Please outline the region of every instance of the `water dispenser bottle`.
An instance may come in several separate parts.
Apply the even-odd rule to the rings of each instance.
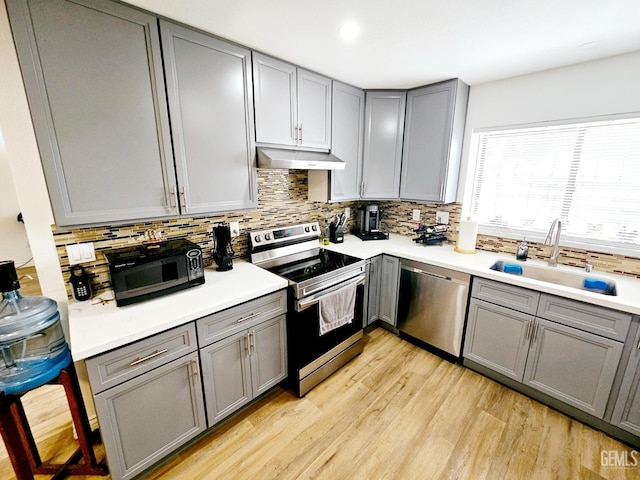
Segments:
[[[69,364],[71,357],[64,335],[56,302],[52,299],[40,296],[22,297],[19,291],[20,286],[13,261],[0,261],[0,291],[2,295],[0,306],[0,391],[10,394],[26,391],[42,385],[57,377],[60,371]]]

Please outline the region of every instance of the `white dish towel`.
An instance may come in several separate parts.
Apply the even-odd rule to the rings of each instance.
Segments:
[[[357,282],[355,281],[347,285],[323,296],[319,300],[319,333],[322,335],[341,326],[352,322],[354,317],[355,305]]]

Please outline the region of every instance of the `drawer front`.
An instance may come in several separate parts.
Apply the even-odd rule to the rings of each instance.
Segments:
[[[94,395],[105,390],[196,350],[197,345],[195,326],[193,322],[181,326],[91,358],[86,361],[90,384]]]
[[[540,299],[537,316],[608,338],[624,342],[631,323],[632,314],[612,310],[604,307],[587,304],[577,301],[546,294],[542,294]]]
[[[247,328],[260,322],[287,312],[286,289],[276,292],[208,316],[196,320],[199,346],[203,347]]]
[[[540,295],[539,293],[528,289],[510,285],[503,283],[474,277],[472,289],[472,297],[519,311],[525,313],[535,315]]]

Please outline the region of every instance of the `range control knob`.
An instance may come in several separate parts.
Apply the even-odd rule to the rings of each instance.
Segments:
[[[308,233],[309,231],[310,233],[310,228],[309,226],[305,226],[304,229],[304,231]]]
[[[317,231],[317,227],[314,223],[314,225],[311,226],[313,227],[311,227],[314,232]]]
[[[257,243],[261,242],[262,238],[261,239],[261,235],[257,234],[259,235],[255,235],[254,240]]]
[[[272,238],[270,233],[266,233],[268,234],[265,234],[265,240],[271,240],[271,238]]]

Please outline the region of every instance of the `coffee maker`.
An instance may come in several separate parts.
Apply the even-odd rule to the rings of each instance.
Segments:
[[[227,271],[232,269],[233,267],[232,261],[234,253],[232,247],[230,227],[228,223],[222,223],[213,227],[213,256],[214,260],[218,266],[217,271]]]
[[[359,210],[358,215],[358,219],[355,231],[353,233],[363,240],[375,240],[388,239],[389,237],[388,233],[380,231],[381,212],[378,207],[378,205],[366,205]]]

